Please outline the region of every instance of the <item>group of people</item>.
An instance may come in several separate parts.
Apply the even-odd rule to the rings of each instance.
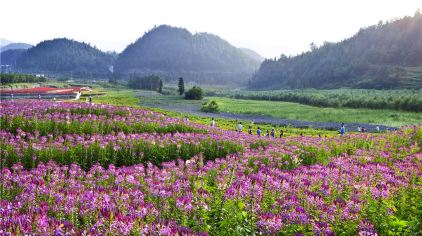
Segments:
[[[343,136],[345,135],[345,127],[344,123],[342,123],[339,131],[340,135]],[[364,127],[358,126],[357,131],[363,133],[367,132],[368,130]],[[378,126],[375,127],[376,132],[380,132],[380,127]]]
[[[261,135],[265,137],[270,137],[275,138],[276,134],[274,127],[273,129],[272,127],[271,132],[268,130],[267,129],[265,134],[262,134],[262,132],[259,126],[258,126],[256,131],[256,135],[259,137],[261,137]],[[242,122],[238,122],[236,129],[239,133],[243,132],[243,127]],[[216,125],[215,119],[213,118],[212,118],[210,126],[213,127],[217,126]],[[252,127],[250,126],[248,126],[248,133],[249,135],[253,135]],[[282,138],[284,134],[284,130],[280,130],[279,137]]]
[[[339,131],[340,135],[343,136],[345,135],[345,127],[344,123],[342,123]],[[364,133],[368,131],[365,127],[358,126],[357,131],[363,133]],[[381,131],[379,126],[376,126],[375,128],[376,132],[380,132]],[[388,127],[387,130],[388,132]]]
[[[267,129],[265,133],[266,134],[262,134],[262,132],[259,126],[258,126],[256,131],[256,135],[259,137],[263,136],[266,137],[270,137],[274,138],[276,137],[276,133],[274,128],[271,129],[271,132]],[[242,132],[242,129],[243,127],[241,122],[239,122],[238,125],[238,132]],[[252,127],[250,126],[248,126],[248,133],[249,135],[253,135]],[[282,138],[284,134],[284,131],[280,129],[279,138]]]
[[[357,130],[359,130],[357,131],[363,133],[367,132],[367,129],[364,127],[358,126]],[[380,132],[380,127],[379,126],[375,126],[377,127],[375,128],[377,132]]]

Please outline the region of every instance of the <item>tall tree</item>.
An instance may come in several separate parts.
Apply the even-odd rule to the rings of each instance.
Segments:
[[[163,87],[163,83],[162,79],[160,79],[158,92],[161,93],[162,93]]]
[[[184,82],[183,78],[181,76],[179,79],[178,86],[179,94],[182,95],[183,95],[184,91],[185,91]]]

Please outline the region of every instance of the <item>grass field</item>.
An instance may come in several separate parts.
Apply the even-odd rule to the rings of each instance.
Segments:
[[[272,101],[277,101],[290,102],[319,107],[346,108],[383,109],[416,112],[422,112],[422,90],[409,89],[393,90],[347,89],[318,90],[314,89],[298,89],[296,90],[284,90],[262,91],[222,91],[207,94],[212,95],[212,96],[251,100]]]
[[[96,103],[101,103],[124,106],[139,106],[139,99],[136,95],[136,92],[133,90],[122,89],[118,89],[112,88],[114,89],[102,88],[98,88],[93,91],[93,93],[104,93],[104,95],[98,96],[94,96],[92,100]],[[83,96],[81,101],[84,101],[86,97],[87,96]]]
[[[140,97],[140,104],[144,106],[165,108],[168,107],[195,107],[197,110],[206,99],[216,100],[222,112],[226,112],[261,115],[272,116],[276,118],[322,122],[344,122],[377,124],[398,127],[405,125],[422,123],[422,113],[400,111],[372,109],[338,108],[324,108],[287,102],[250,100],[225,98],[217,97],[209,97],[204,99],[204,101],[188,101],[179,96],[166,95],[161,95],[154,92],[142,91],[137,93]]]
[[[240,99],[218,98],[211,98],[217,101],[221,110],[221,111],[230,112],[250,114],[256,114],[273,116],[278,118],[314,121],[337,122],[356,122],[374,124],[379,124],[396,127],[405,125],[421,123],[422,121],[422,113],[409,112],[386,110],[360,109],[342,108],[323,108],[287,102],[267,101],[246,100]]]

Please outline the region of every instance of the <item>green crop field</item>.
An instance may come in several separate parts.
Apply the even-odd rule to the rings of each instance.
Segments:
[[[356,122],[374,124],[381,124],[396,127],[413,124],[422,123],[422,113],[398,111],[389,110],[371,109],[334,108],[324,108],[288,102],[268,101],[247,100],[241,99],[217,98],[211,98],[217,101],[221,110],[221,111],[248,114],[268,115],[278,118],[314,121],[335,122]]]
[[[215,92],[214,96],[242,99],[247,99],[267,101],[278,101],[291,102],[320,107],[347,108],[387,109],[392,110],[398,110],[416,112],[422,112],[422,90],[407,90],[403,89],[399,90],[380,90],[358,89],[338,89],[326,90],[304,89],[298,90],[285,90],[263,91],[223,91]],[[418,79],[417,72],[413,73],[414,79]]]
[[[183,99],[181,96],[171,95],[162,95],[155,92],[143,91],[138,91],[137,94],[140,98],[140,102],[141,106],[152,107],[158,107],[164,109],[176,109],[181,110],[185,109],[190,111],[195,110],[199,110],[202,103],[207,100],[216,100],[222,112],[239,113],[246,114],[272,116],[276,118],[285,119],[300,120],[322,122],[342,122],[363,123],[385,125],[395,127],[399,127],[405,125],[417,124],[422,122],[422,113],[418,112],[399,111],[383,109],[344,108],[326,108],[299,104],[297,103],[273,101],[267,101],[225,98],[221,97],[207,97],[202,101],[192,101]]]

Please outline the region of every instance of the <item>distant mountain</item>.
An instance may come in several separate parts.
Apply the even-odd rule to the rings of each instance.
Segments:
[[[362,29],[352,37],[338,43],[326,43],[320,47],[315,47],[310,51],[294,57],[283,56],[276,60],[265,60],[251,80],[249,87],[253,89],[313,88],[337,88],[341,87],[364,88],[422,88],[422,14],[418,12],[412,17],[406,17],[387,23],[381,23]]]
[[[7,44],[7,45],[0,48],[0,52],[2,52],[13,49],[28,49],[34,45],[32,45],[24,43],[9,43],[11,44]]]
[[[115,55],[105,53],[94,47],[87,44],[64,38],[49,40],[40,43],[24,52],[17,60],[17,68],[25,72],[54,74],[63,75],[70,75],[83,77],[88,76],[101,76],[109,74],[109,67],[113,65]]]
[[[9,44],[14,43],[12,41],[2,38],[0,38],[0,48],[8,45]]]
[[[118,57],[114,68],[117,74],[129,75],[134,73],[147,75],[152,74],[157,74],[169,79],[176,79],[180,77],[184,77],[186,81],[192,81],[200,83],[217,84],[237,84],[246,83],[252,74],[258,67],[260,63],[256,56],[252,56],[244,51],[233,46],[226,41],[213,34],[203,33],[192,34],[187,30],[183,28],[178,28],[165,25],[161,25],[146,33],[134,43],[129,45]]]

